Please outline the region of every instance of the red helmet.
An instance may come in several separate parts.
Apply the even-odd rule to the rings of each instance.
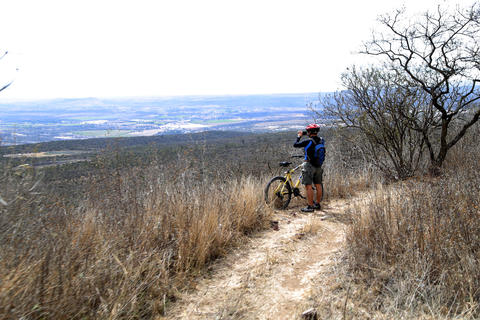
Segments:
[[[309,124],[306,128],[307,131],[313,131],[313,132],[317,131],[318,132],[320,128],[319,125],[318,125],[314,123],[313,124]]]

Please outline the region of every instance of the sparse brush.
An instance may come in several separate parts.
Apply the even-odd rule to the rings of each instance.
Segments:
[[[258,181],[247,177],[225,181],[215,178],[196,181],[190,176],[178,174],[174,177],[164,176],[160,168],[153,167],[142,170],[124,170],[110,177],[97,177],[92,181],[90,196],[80,207],[62,207],[61,203],[56,203],[43,212],[29,205],[29,201],[19,202],[18,207],[3,207],[2,224],[2,252],[0,256],[0,318],[50,319],[101,318],[148,318],[161,313],[179,289],[187,285],[190,277],[201,271],[207,262],[226,253],[229,247],[251,231],[265,227],[269,215],[263,208],[262,188]]]
[[[414,180],[377,190],[368,201],[353,214],[354,221],[347,235],[348,257],[352,271],[378,294],[377,307],[392,314],[408,311],[412,314],[428,314],[434,317],[460,316],[467,318],[474,318],[480,315],[480,271],[478,267],[480,260],[480,176],[475,168],[465,168],[452,174],[446,174],[441,178],[428,181]]]
[[[284,140],[272,143],[272,139],[256,144],[250,153],[233,145],[221,147],[208,145],[178,150],[166,160],[161,153],[148,155],[149,165],[128,165],[137,161],[128,154],[119,156],[114,151],[96,159],[86,166],[90,175],[75,175],[75,166],[66,166],[65,174],[76,177],[67,184],[61,177],[62,166],[58,168],[59,175],[49,175],[47,184],[38,183],[37,175],[30,175],[15,182],[9,167],[2,170],[2,195],[8,205],[0,204],[0,275],[0,318],[49,319],[76,319],[85,318],[132,319],[149,318],[161,314],[182,288],[186,288],[193,276],[201,273],[209,262],[223,255],[245,235],[268,226],[270,211],[263,205],[264,184],[278,171],[277,162],[285,160],[292,142],[284,133]],[[361,172],[337,150],[335,140],[329,140],[324,180],[326,191],[325,198],[347,197],[372,184],[375,175],[365,166]],[[314,233],[320,230],[316,223],[312,223],[306,233]]]
[[[420,176],[401,182],[390,184],[374,175],[364,181],[374,188],[363,194],[356,193],[361,198],[349,212],[352,222],[347,230],[345,252],[327,280],[318,278],[319,287],[329,285],[328,296],[319,288],[313,295],[322,316],[326,318],[427,319],[478,319],[480,315],[480,235],[480,175],[478,169],[480,125],[476,125],[451,151],[444,164],[442,176]],[[330,184],[330,193],[333,185],[342,190],[348,190],[345,186],[351,176],[367,177],[357,154],[351,153],[351,163],[358,164],[349,171],[346,151],[342,148],[329,172],[335,172],[338,167],[338,179],[345,178],[344,182]],[[341,192],[337,191],[337,196],[342,196]],[[351,189],[359,191],[361,187]]]

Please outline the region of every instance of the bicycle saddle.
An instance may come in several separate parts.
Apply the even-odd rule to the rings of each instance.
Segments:
[[[283,161],[285,162],[281,162],[278,164],[282,167],[287,167],[293,163],[291,162]]]

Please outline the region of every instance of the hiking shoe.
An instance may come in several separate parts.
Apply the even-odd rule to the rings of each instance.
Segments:
[[[319,203],[315,202],[313,206],[313,209],[318,210],[322,209],[321,208],[321,205]]]
[[[314,207],[309,205],[307,206],[306,207],[301,209],[302,212],[314,212]]]

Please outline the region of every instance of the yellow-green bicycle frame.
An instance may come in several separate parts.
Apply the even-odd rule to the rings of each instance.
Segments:
[[[293,183],[292,174],[297,170],[302,167],[303,167],[303,163],[294,168],[289,170],[285,172],[285,182],[281,184],[275,189],[273,193],[275,194],[279,193],[280,194],[285,194],[286,185],[289,184],[292,186],[292,190],[299,187],[299,186],[301,182],[301,176],[302,178],[301,174],[295,183],[296,184]],[[288,189],[287,192],[288,194]]]
[[[267,184],[264,191],[265,201],[269,206],[272,205],[277,209],[286,209],[291,201],[292,197],[299,197],[303,199],[307,199],[301,194],[299,187],[302,181],[302,177],[303,173],[296,179],[293,178],[293,174],[299,169],[303,167],[305,163],[298,165],[292,169],[288,170],[282,175],[273,177]],[[288,167],[293,163],[284,161],[278,164],[282,167]],[[322,190],[322,197],[324,192],[323,183],[320,183]],[[302,156],[291,156],[294,157],[304,157]]]

